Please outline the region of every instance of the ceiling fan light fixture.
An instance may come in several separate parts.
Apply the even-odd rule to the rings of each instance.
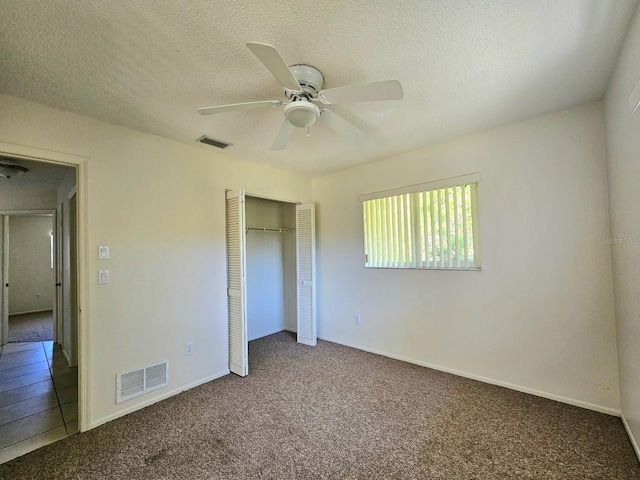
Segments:
[[[24,167],[17,165],[8,164],[0,163],[0,177],[7,179],[19,176],[28,171],[28,169]]]
[[[285,106],[284,111],[285,116],[290,123],[296,127],[301,128],[307,128],[314,124],[320,116],[320,109],[314,104],[305,100],[301,101],[295,101],[290,103]]]

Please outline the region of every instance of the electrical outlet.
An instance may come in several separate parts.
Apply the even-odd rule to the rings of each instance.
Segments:
[[[358,325],[361,323],[361,318],[359,314],[355,315],[355,324],[359,324]]]
[[[186,355],[190,355],[193,354],[193,342],[189,342],[185,344],[185,353]]]

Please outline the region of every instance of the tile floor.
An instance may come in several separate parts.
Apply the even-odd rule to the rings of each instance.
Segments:
[[[78,418],[77,367],[69,367],[59,346],[50,341],[9,344],[0,347],[0,464],[65,437],[78,432]]]

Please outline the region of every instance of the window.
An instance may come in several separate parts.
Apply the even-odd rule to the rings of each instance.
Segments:
[[[450,269],[480,269],[477,230],[477,186],[479,175],[473,174],[460,177],[383,192],[362,195],[364,220],[365,267],[382,268]]]

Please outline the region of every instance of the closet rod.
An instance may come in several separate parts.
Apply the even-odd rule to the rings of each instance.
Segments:
[[[289,232],[295,232],[295,229],[280,228],[258,227],[247,227],[246,230],[249,231],[270,232],[276,232],[280,233]]]

